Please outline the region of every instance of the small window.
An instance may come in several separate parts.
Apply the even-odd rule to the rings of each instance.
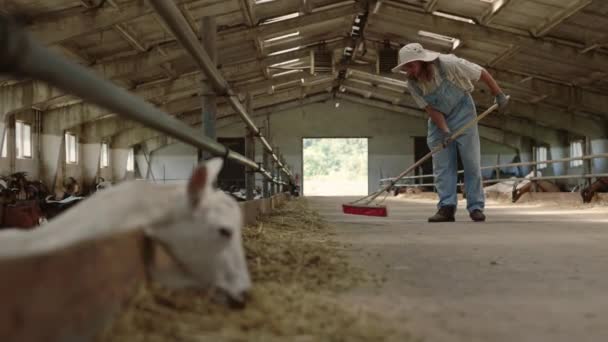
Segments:
[[[542,162],[547,160],[547,147],[541,146],[536,148],[536,159],[538,162]],[[545,163],[541,163],[536,167],[539,169],[545,169],[547,166],[547,164]]]
[[[8,134],[6,128],[3,137],[2,148],[1,152],[0,157],[4,158],[8,157]]]
[[[102,143],[101,145],[100,164],[100,168],[105,168],[109,166],[109,157],[108,144],[106,143]]]
[[[66,159],[66,163],[71,164],[77,164],[78,162],[78,152],[77,139],[76,135],[70,133],[66,133],[65,136],[65,147]]]
[[[20,159],[31,158],[32,156],[32,152],[31,129],[31,125],[20,121],[17,121],[15,125],[15,131],[16,153],[16,157]]]
[[[583,142],[581,141],[575,141],[570,144],[570,157],[573,158],[582,157],[583,155]],[[583,161],[582,159],[580,160],[574,160],[570,161],[570,166],[573,167],[578,167],[583,165]]]
[[[134,170],[134,150],[131,148],[129,151],[127,159],[126,171],[131,172],[135,171]]]

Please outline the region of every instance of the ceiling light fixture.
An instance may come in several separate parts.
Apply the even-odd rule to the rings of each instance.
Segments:
[[[296,37],[300,35],[300,32],[298,31],[295,32],[271,38],[265,39],[264,42],[268,43],[272,42],[289,38],[294,37]]]
[[[470,18],[453,15],[451,14],[438,11],[435,11],[431,13],[436,16],[443,17],[449,19],[463,22],[471,24],[476,24],[474,20]]]
[[[303,72],[302,70],[298,69],[293,69],[295,70],[290,70],[282,72],[277,73],[272,75],[272,78],[274,78],[278,77],[295,73],[299,73]]]
[[[299,61],[299,59],[294,59],[286,61],[278,63],[276,63],[269,66],[271,67],[276,67],[283,66],[285,65],[294,63]]]
[[[267,19],[266,19],[259,24],[261,25],[265,25],[282,21],[296,18],[300,16],[300,12],[294,12],[292,13],[280,16]]]
[[[290,52],[296,51],[302,48],[302,46],[298,46],[296,47],[287,49],[278,51],[268,54],[268,56],[273,56],[282,54]]]
[[[445,44],[450,44],[451,46],[452,51],[459,47],[461,44],[461,40],[456,38],[439,34],[421,30],[419,32],[418,30],[418,35],[424,37],[433,39]]]
[[[491,9],[491,13],[495,13],[497,11],[503,6],[505,5],[505,1],[503,0],[479,0],[481,1],[489,4],[493,7]]]

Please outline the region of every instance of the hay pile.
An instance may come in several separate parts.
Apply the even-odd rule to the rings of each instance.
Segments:
[[[251,300],[243,311],[235,311],[211,302],[207,297],[194,291],[171,291],[155,285],[142,286],[130,304],[109,330],[99,339],[104,342],[169,341],[370,341],[387,340],[406,341],[407,337],[380,317],[348,306],[333,299],[335,291],[346,289],[367,278],[363,273],[350,267],[340,252],[340,246],[330,240],[331,232],[316,212],[309,210],[304,199],[291,202],[267,217],[262,218],[257,226],[246,228],[243,233],[248,262],[254,285]]]
[[[248,227],[244,232],[244,244],[252,278],[257,282],[274,281],[283,284],[299,284],[307,290],[339,290],[351,287],[357,282],[366,279],[361,271],[350,267],[345,258],[339,251],[343,247],[331,240],[332,233],[317,212],[310,210],[304,200],[300,199],[291,202],[267,216],[261,219],[257,227]]]

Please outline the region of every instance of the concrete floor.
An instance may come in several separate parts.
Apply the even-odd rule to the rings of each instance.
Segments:
[[[370,283],[343,295],[343,299],[385,314],[395,320],[403,322],[414,335],[426,341],[512,341],[556,342],[608,341],[608,207],[569,207],[489,203],[487,210],[488,221],[484,223],[471,223],[465,210],[459,210],[456,223],[429,225],[425,219],[435,211],[434,200],[389,199],[389,218],[377,218],[342,215],[340,206],[347,198],[311,198],[310,204],[336,227],[338,241],[353,245],[349,252],[354,263],[387,281],[380,287]]]

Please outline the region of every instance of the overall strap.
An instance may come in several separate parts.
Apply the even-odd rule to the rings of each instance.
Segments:
[[[422,92],[418,85],[417,81],[412,79],[411,79],[407,81],[407,87],[417,93],[417,95],[422,96]]]
[[[445,69],[442,62],[441,63],[440,58],[437,58],[434,62],[434,64],[439,72],[440,75],[442,79],[443,80],[447,79]]]

